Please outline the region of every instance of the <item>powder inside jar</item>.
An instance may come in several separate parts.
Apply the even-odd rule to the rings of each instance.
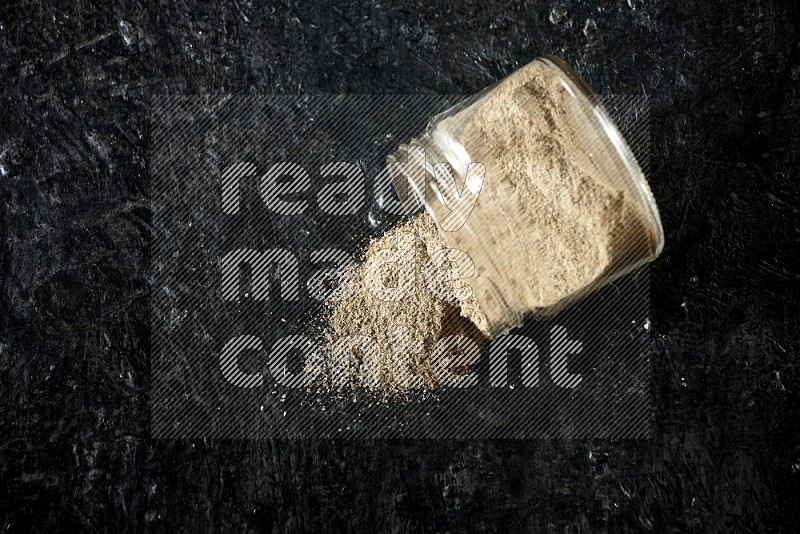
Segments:
[[[485,183],[464,230],[442,233],[449,246],[468,252],[482,266],[471,281],[484,321],[488,319],[491,337],[505,332],[521,313],[545,311],[554,312],[595,288],[603,276],[654,250],[655,234],[643,211],[641,200],[631,181],[609,153],[614,152],[606,136],[594,126],[583,107],[546,64],[536,60],[513,73],[468,107],[441,120],[436,127],[456,140],[468,152],[470,160],[485,165]]]

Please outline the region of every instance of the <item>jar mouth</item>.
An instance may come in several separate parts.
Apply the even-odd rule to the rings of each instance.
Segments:
[[[411,164],[412,173],[397,171],[397,167],[390,166],[390,178],[401,202],[408,202],[413,195],[421,203],[424,210],[439,226],[441,218],[441,209],[445,209],[445,202],[436,182],[434,165],[444,163],[450,166],[454,173],[466,173],[464,165],[470,161],[468,151],[455,140],[448,132],[436,129],[434,118],[419,137],[414,137],[406,144],[400,144],[395,152],[387,156],[387,165],[405,161]],[[479,327],[489,339],[493,339],[522,324],[521,303],[517,302],[515,296],[504,293],[496,281],[503,280],[502,271],[496,264],[492,256],[488,254],[482,257],[480,268],[484,273],[492,273],[485,277],[483,288],[491,294],[497,304],[503,308],[502,318],[485,316],[488,323],[488,330]],[[459,231],[468,233],[477,244],[482,240],[471,224],[465,224]],[[440,234],[448,242],[448,234],[439,227]],[[421,153],[411,150],[412,146],[422,148]],[[414,179],[410,174],[421,175],[421,180]]]

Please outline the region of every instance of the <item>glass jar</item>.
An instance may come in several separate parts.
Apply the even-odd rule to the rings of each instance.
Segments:
[[[387,157],[388,173],[401,200],[422,202],[449,246],[466,252],[474,265],[474,275],[467,280],[484,317],[471,317],[492,339],[521,324],[525,314],[550,316],[578,299],[655,259],[663,249],[664,237],[657,206],[640,167],[628,145],[594,93],[562,59],[550,56],[538,58],[504,79],[431,119],[423,133]]]

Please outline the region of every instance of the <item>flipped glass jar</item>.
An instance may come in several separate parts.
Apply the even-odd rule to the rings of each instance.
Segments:
[[[495,84],[431,119],[424,131],[387,158],[388,173],[401,200],[423,203],[449,247],[464,251],[472,261],[474,273],[462,265],[480,310],[469,317],[492,339],[521,324],[525,315],[546,316],[554,314],[577,300],[655,259],[663,249],[664,235],[656,203],[640,167],[628,145],[595,94],[562,59],[550,56],[538,58]]]

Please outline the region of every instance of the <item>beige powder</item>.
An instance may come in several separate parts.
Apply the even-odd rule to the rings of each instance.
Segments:
[[[427,213],[410,219],[369,244],[364,263],[342,274],[342,287],[349,296],[328,306],[324,369],[333,388],[356,386],[394,396],[416,389],[433,388],[446,382],[452,371],[467,372],[478,354],[460,349],[434,354],[431,350],[442,337],[454,334],[466,335],[478,345],[508,328],[501,320],[511,311],[522,313],[555,307],[587,292],[602,275],[652,243],[654,238],[631,190],[614,182],[616,174],[601,166],[576,138],[580,110],[544,64],[535,61],[514,73],[468,107],[438,123],[468,150],[471,161],[484,163],[486,171],[484,186],[465,228],[455,232],[442,232]],[[438,269],[425,269],[431,258],[446,247],[461,250],[492,268],[478,269],[466,288],[454,264],[443,261]],[[388,250],[407,250],[395,269],[376,269],[375,260]],[[402,300],[390,301],[375,297],[384,289],[396,293],[409,276],[417,281]],[[354,343],[349,335],[374,340],[374,345]]]
[[[387,396],[399,396],[415,389],[431,389],[467,372],[478,356],[478,351],[455,347],[434,353],[433,348],[443,337],[456,335],[468,338],[475,344],[473,349],[480,349],[485,339],[480,330],[469,320],[462,317],[462,310],[466,310],[481,324],[480,312],[472,295],[472,288],[463,282],[463,263],[451,254],[431,218],[424,212],[391,229],[368,245],[364,262],[340,274],[341,301],[329,301],[327,311],[328,327],[324,334],[324,361],[322,366],[329,388],[341,391],[359,386]]]

